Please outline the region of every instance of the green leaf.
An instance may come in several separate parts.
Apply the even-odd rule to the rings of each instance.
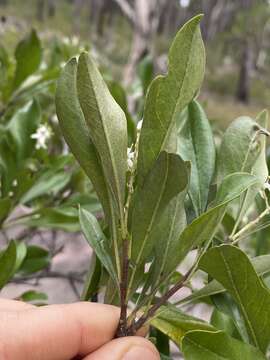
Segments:
[[[185,257],[190,250],[205,243],[210,243],[216,233],[226,211],[227,205],[252,185],[253,185],[258,181],[255,177],[249,174],[241,173],[234,173],[225,178],[220,186],[217,193],[216,198],[211,207],[208,211],[204,213],[187,226],[180,236],[174,256],[170,258],[171,269],[175,269]]]
[[[155,346],[158,351],[164,355],[169,356],[170,354],[170,340],[168,336],[162,332],[155,328],[151,329],[150,337],[151,336],[153,336],[155,340]]]
[[[225,332],[229,335],[233,337],[235,337],[234,335],[238,334],[238,332],[236,328],[236,326],[232,318],[228,315],[222,311],[220,311],[215,308],[212,313],[210,323],[216,328]]]
[[[127,165],[127,123],[125,115],[123,111],[111,95],[97,67],[91,58],[86,53],[82,53],[79,59],[77,77],[78,98],[88,127],[90,132],[90,135],[99,155],[103,170],[110,192],[114,199],[115,209],[118,213],[122,222],[124,220],[123,209],[125,194],[125,184]]]
[[[154,76],[154,63],[152,58],[148,55],[141,60],[138,66],[138,75],[142,84],[143,92],[145,95],[146,93],[148,88]]]
[[[248,117],[242,116],[233,121],[224,134],[218,154],[218,180],[220,181],[229,174],[240,171],[251,173],[254,165],[260,154],[263,147],[264,139],[266,132],[261,126],[252,119]]]
[[[183,159],[191,161],[191,173],[189,193],[195,212],[198,216],[204,212],[206,208],[209,194],[209,189],[215,168],[215,146],[212,131],[204,110],[198,102],[192,101],[188,107],[188,115],[187,120],[180,133],[178,142],[179,146],[178,150]]]
[[[25,193],[21,199],[21,203],[26,203],[31,201],[36,198],[44,195],[48,195],[55,194],[59,191],[63,189],[69,182],[71,178],[71,173],[65,171],[61,171],[55,172],[55,170],[48,170],[40,176],[31,188]]]
[[[179,236],[186,226],[186,216],[184,203],[187,192],[188,184],[188,176],[186,186],[174,199],[173,198],[167,206],[161,217],[156,224],[152,236],[155,245],[154,249],[155,253],[153,264],[153,273],[149,278],[152,288],[154,288],[160,280],[165,281],[174,269],[174,267],[172,268],[171,258],[175,256],[175,252],[178,247]]]
[[[120,107],[121,107],[125,114],[127,122],[127,127],[129,138],[129,143],[131,144],[135,142],[136,136],[136,127],[134,122],[128,109],[128,102],[126,93],[124,89],[121,85],[120,83],[114,81],[110,81],[108,85],[109,87],[110,92]]]
[[[33,152],[35,141],[29,137],[36,129],[40,120],[41,112],[38,104],[35,100],[30,102],[16,111],[12,117],[8,125],[4,129],[3,133],[0,134],[0,170],[2,177],[2,193],[6,196],[11,189],[13,180],[17,178],[19,171],[23,168],[25,161]]]
[[[9,131],[16,146],[16,158],[18,163],[23,160],[30,156],[34,148],[35,142],[30,136],[36,131],[41,119],[41,110],[37,101],[35,100],[29,102],[23,107],[18,110],[14,115],[10,121],[7,128]]]
[[[36,212],[31,216],[22,219],[17,222],[27,225],[25,226],[36,227],[54,229],[58,229],[71,232],[76,232],[80,230],[80,227],[78,217],[78,213],[77,209],[70,207],[61,207],[57,208],[43,208]]]
[[[40,41],[36,33],[33,29],[30,34],[18,43],[15,53],[16,63],[17,61],[16,69],[13,86],[14,89],[18,88],[21,84],[27,77],[35,72],[39,68],[42,58],[42,50]]]
[[[165,76],[158,76],[151,84],[147,95],[144,113],[144,119],[141,132],[138,159],[138,181],[141,186],[147,174],[152,167],[160,152],[166,149],[171,132],[176,123],[177,118],[180,116],[181,112],[195,96],[199,89],[204,76],[205,60],[205,51],[199,27],[199,23],[202,16],[200,15],[190,20],[180,29],[175,38],[169,52],[169,57],[168,74]]]
[[[18,271],[20,268],[27,254],[27,247],[24,242],[17,242],[16,245],[16,262],[14,270],[14,273]]]
[[[67,63],[62,72],[58,82],[56,93],[56,110],[62,132],[66,141],[75,157],[93,184],[96,191],[103,206],[104,211],[108,219],[110,219],[111,209],[110,202],[103,172],[97,152],[90,136],[89,130],[86,124],[77,96],[76,80],[77,74],[77,62],[75,58]]]
[[[31,274],[39,271],[42,270],[47,267],[50,263],[50,257],[49,252],[45,249],[41,247],[34,245],[29,245],[27,248],[27,253],[25,258],[20,268],[20,273],[27,274]]]
[[[214,278],[224,286],[232,296],[238,305],[244,319],[250,338],[251,342],[263,352],[265,353],[270,341],[270,320],[269,316],[270,308],[270,293],[258,276],[248,257],[240,249],[230,245],[223,245],[211,249],[203,256],[199,264],[200,269],[206,272]]]
[[[0,289],[2,289],[5,284],[12,278],[16,264],[16,245],[14,241],[11,241],[8,246],[5,250],[1,252],[0,257]]]
[[[268,176],[268,168],[266,158],[266,136],[264,136],[268,133],[264,130],[268,127],[268,112],[265,110],[260,113],[256,119],[257,124],[261,127],[261,136],[258,135],[255,144],[252,145],[258,147],[258,155],[256,159],[252,165],[251,173],[259,179],[259,184],[252,187],[248,190],[241,200],[240,208],[237,220],[237,226],[246,213],[249,208],[254,202],[254,200],[259,191],[267,180]]]
[[[95,252],[100,261],[106,269],[111,277],[115,280],[116,284],[118,282],[116,272],[114,268],[109,249],[107,247],[108,243],[104,235],[96,218],[88,211],[80,207],[79,212],[79,216],[81,227],[86,239]]]
[[[196,291],[195,291],[189,296],[185,298],[181,301],[181,303],[185,303],[191,301],[197,301],[203,299],[212,295],[218,294],[226,291],[226,289],[219,283],[215,280],[213,280],[208,284],[206,285],[202,288]],[[262,276],[266,274],[270,273],[270,255],[262,255],[251,259],[252,264],[258,274],[258,275]]]
[[[151,325],[163,332],[165,334],[179,346],[183,337],[188,331],[195,330],[216,330],[211,325],[203,321],[192,316],[186,314],[174,306],[170,305],[161,307],[157,314],[153,320],[151,320]]]
[[[81,300],[83,301],[87,301],[91,300],[92,296],[96,295],[98,293],[101,275],[102,268],[101,263],[95,253],[91,256],[90,266],[88,272],[87,277],[84,284],[84,288],[81,296]]]
[[[153,168],[147,177],[143,187],[137,189],[137,193],[135,194],[134,207],[132,217],[132,225],[131,229],[132,239],[132,244],[131,261],[138,266],[144,261],[151,252],[155,244],[155,238],[151,235],[163,212],[170,201],[186,188],[189,177],[185,162],[178,155],[165,152],[162,152],[155,163]]]
[[[48,300],[48,296],[44,293],[43,292],[39,292],[32,290],[30,290],[25,292],[19,296],[20,300],[26,302],[34,302]]]
[[[239,341],[231,337],[225,333],[221,331],[214,332],[202,331],[192,331],[187,333],[182,342],[182,349],[185,359],[186,360],[237,360],[241,359],[250,360],[267,360],[260,351],[254,347],[248,344]]]
[[[0,199],[0,224],[5,220],[9,213],[12,207],[12,202],[10,198],[6,197],[2,199]]]

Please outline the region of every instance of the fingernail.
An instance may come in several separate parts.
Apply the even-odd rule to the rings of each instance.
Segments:
[[[148,348],[147,347],[135,346],[134,346],[129,349],[129,350],[124,356],[122,359],[123,360],[136,360],[140,359],[147,360],[159,360],[159,357],[156,352],[154,352]]]

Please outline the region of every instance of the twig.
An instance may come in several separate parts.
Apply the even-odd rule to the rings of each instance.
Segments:
[[[188,281],[190,277],[191,274],[193,274],[194,268],[192,267],[182,278],[178,283],[174,285],[171,289],[158,300],[144,315],[140,317],[137,321],[133,322],[127,330],[127,334],[129,335],[133,335],[148,321],[153,317],[158,309],[167,302],[167,300],[185,285],[186,281]]]
[[[195,260],[192,266],[182,278],[167,292],[162,296],[160,298],[140,319],[132,323],[128,330],[128,335],[133,335],[148,321],[152,318],[157,310],[163,305],[167,302],[167,300],[179,290],[186,285],[197,270],[200,260],[207,250],[209,245],[209,241],[205,246],[199,249]],[[157,290],[154,290],[150,297],[152,299],[155,294]]]
[[[123,241],[123,253],[122,274],[120,286],[121,307],[120,318],[118,327],[116,335],[116,337],[122,337],[128,335],[126,334],[127,324],[127,288],[128,278],[129,258],[128,254],[129,248],[129,242],[127,238]]]
[[[270,206],[267,197],[264,190],[263,194],[266,204],[266,209],[256,218],[252,221],[250,222],[232,236],[231,235],[230,239],[233,245],[237,243],[241,238],[241,236],[247,232],[253,227],[257,225],[266,215],[270,214]]]
[[[127,198],[124,209],[124,227],[122,230],[122,236],[123,242],[122,249],[122,266],[120,288],[120,295],[121,307],[120,318],[118,328],[116,333],[116,337],[120,337],[127,336],[127,316],[128,296],[128,292],[129,268],[131,248],[131,243],[128,228],[128,221],[129,209],[132,195],[134,191],[133,187],[136,171],[137,160],[138,152],[138,147],[140,134],[140,130],[138,130],[137,136],[134,147],[134,157],[133,164],[130,171],[130,175],[127,186],[128,190]]]

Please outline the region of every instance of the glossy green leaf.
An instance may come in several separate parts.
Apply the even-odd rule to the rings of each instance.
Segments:
[[[162,306],[153,320],[151,320],[151,325],[163,332],[165,334],[179,346],[183,337],[188,331],[195,330],[210,330],[214,331],[215,329],[213,326],[201,320],[189,315],[182,312],[181,310],[174,306]]]
[[[42,58],[42,50],[40,41],[35,31],[33,29],[30,34],[23,39],[17,46],[15,53],[16,63],[17,63],[13,86],[14,89],[18,88],[21,84],[27,77],[35,72],[39,68]]]
[[[75,58],[70,60],[64,68],[59,79],[56,94],[56,110],[62,132],[66,141],[75,157],[93,184],[96,191],[103,206],[106,215],[109,219],[111,213],[110,206],[110,201],[106,184],[101,165],[94,145],[92,141],[81,109],[77,97],[76,79],[77,75],[77,62]]]
[[[182,342],[182,349],[184,356],[185,360],[237,360],[241,359],[250,360],[267,360],[264,356],[259,350],[252,346],[239,341],[231,337],[225,333],[221,331],[214,332],[200,331],[190,331],[184,338]]]
[[[81,227],[86,239],[95,252],[100,261],[106,269],[110,275],[115,281],[117,284],[117,277],[116,272],[114,268],[109,249],[108,248],[108,243],[103,232],[102,231],[98,222],[96,218],[88,211],[83,208],[79,208],[79,216]]]
[[[190,20],[180,29],[175,38],[169,52],[169,57],[168,74],[165,76],[158,76],[151,84],[146,99],[143,124],[141,132],[138,160],[138,181],[141,186],[147,174],[152,167],[160,152],[166,148],[171,132],[181,112],[194,97],[199,89],[204,76],[205,60],[205,52],[199,26],[201,15],[199,15]]]
[[[133,213],[132,216],[132,227],[131,231],[132,237],[132,248],[131,259],[133,264],[139,266],[142,262],[151,252],[155,244],[155,238],[151,235],[163,212],[170,201],[186,188],[188,181],[188,171],[185,163],[178,155],[165,152],[162,152],[156,162],[153,168],[149,174],[142,188],[138,188],[135,196]]]
[[[191,295],[185,298],[181,301],[181,303],[185,303],[191,301],[198,301],[203,299],[212,295],[218,294],[226,291],[226,289],[219,283],[215,280],[213,280],[208,284],[206,285],[202,288],[193,292]],[[258,274],[258,275],[262,276],[266,274],[270,273],[270,255],[262,255],[251,259],[252,264]]]
[[[20,273],[27,274],[31,274],[40,271],[49,266],[50,262],[50,256],[48,250],[45,249],[39,246],[33,245],[29,245],[27,248],[27,253],[21,265],[20,269]]]
[[[127,123],[125,115],[123,111],[111,95],[97,67],[87,53],[82,53],[79,59],[77,77],[78,98],[88,127],[90,132],[90,136],[97,150],[111,195],[113,196],[115,207],[123,222],[123,208],[125,193],[125,182],[127,166]]]
[[[190,250],[205,243],[210,243],[210,242],[216,233],[225,213],[228,204],[251,186],[255,184],[257,180],[254,176],[244,173],[234,173],[234,174],[227,176],[223,181],[218,190],[215,201],[212,204],[208,211],[204,213],[187,226],[180,236],[174,256],[170,258],[171,268],[175,269],[185,257]]]
[[[215,146],[211,128],[205,113],[200,104],[196,101],[192,101],[188,107],[188,115],[187,120],[180,133],[178,142],[179,144],[178,151],[184,160],[188,160],[191,161],[191,173],[189,193],[195,212],[198,216],[204,212],[206,208],[208,199],[209,189],[215,168]]]
[[[2,289],[5,284],[12,278],[16,264],[16,245],[14,241],[11,241],[6,249],[0,253],[0,289]]]
[[[270,342],[270,320],[269,316],[270,308],[270,293],[263,283],[260,279],[247,255],[239,248],[229,245],[224,245],[210,249],[203,257],[199,264],[200,269],[206,272],[214,278],[224,286],[232,296],[238,305],[244,319],[250,337],[250,341],[263,352],[265,352]]]

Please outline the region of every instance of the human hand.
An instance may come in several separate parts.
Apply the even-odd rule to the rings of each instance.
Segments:
[[[86,360],[158,360],[159,354],[153,345],[146,339],[139,337],[130,337],[113,339],[119,320],[119,309],[113,306],[86,302],[62,305],[53,305],[38,307],[21,302],[1,299],[0,304],[0,360],[70,360],[74,358]]]

